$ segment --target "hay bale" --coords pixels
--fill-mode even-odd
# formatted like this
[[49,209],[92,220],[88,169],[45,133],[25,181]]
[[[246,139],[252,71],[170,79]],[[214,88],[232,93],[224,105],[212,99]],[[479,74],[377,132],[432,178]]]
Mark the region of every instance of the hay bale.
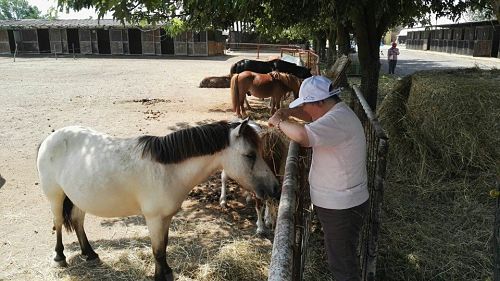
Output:
[[500,104],[500,70],[481,70],[473,68],[469,69],[430,71],[417,72],[413,75],[402,80],[399,86],[385,98],[378,112],[380,119],[399,155],[412,158],[417,163],[420,176],[453,177],[464,173],[475,174],[485,171],[495,172],[500,156],[500,113],[498,105]]
[[423,71],[405,78],[387,95],[379,108],[378,115],[390,139],[387,176],[384,199],[384,209],[379,243],[378,278],[389,281],[406,280],[487,280],[491,277],[492,257],[489,243],[494,217],[495,202],[486,195],[494,185],[498,168],[500,132],[500,114],[498,106],[500,102],[500,70],[461,69],[457,70]]
[[223,246],[214,258],[212,258],[209,263],[202,267],[198,276],[200,281],[217,281],[250,280],[267,280],[268,265],[271,258],[271,251],[259,251],[250,240],[239,240]]
[[202,88],[230,88],[230,83],[231,77],[228,75],[224,76],[217,76],[207,77],[203,79],[200,83],[199,87]]

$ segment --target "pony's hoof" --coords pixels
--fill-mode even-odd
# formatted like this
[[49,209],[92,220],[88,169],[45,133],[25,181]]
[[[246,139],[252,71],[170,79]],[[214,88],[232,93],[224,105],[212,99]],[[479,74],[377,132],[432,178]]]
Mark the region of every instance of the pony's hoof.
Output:
[[265,226],[269,228],[273,228],[272,227],[274,224],[274,222],[270,220],[265,220]]
[[256,235],[259,236],[263,237],[266,236],[266,230],[263,228],[258,228],[256,232]]
[[170,272],[166,274],[166,280],[169,281],[174,281],[174,278],[173,273],[171,270]]
[[66,263],[66,259],[58,260],[54,259],[53,264],[54,268],[55,267],[63,268],[68,266],[67,261]]
[[88,262],[96,260],[99,261],[99,257],[98,254],[94,253],[90,254],[88,254],[86,258],[87,263]]
[[226,209],[227,208],[227,204],[225,200],[220,202],[220,206],[221,208]]

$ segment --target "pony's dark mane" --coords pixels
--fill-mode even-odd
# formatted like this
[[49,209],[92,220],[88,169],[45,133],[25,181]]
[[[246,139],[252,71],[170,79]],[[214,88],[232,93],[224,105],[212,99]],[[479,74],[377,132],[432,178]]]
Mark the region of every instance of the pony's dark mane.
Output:
[[[172,164],[181,162],[186,159],[193,157],[207,155],[211,155],[222,150],[228,146],[230,142],[230,130],[235,128],[241,123],[229,123],[222,121],[215,123],[189,128],[174,132],[162,137],[148,135],[139,137],[137,146],[142,150],[142,157],[149,157],[158,162],[164,164]],[[258,135],[251,127],[247,125],[242,130],[242,136],[254,146],[259,147],[260,143]]]

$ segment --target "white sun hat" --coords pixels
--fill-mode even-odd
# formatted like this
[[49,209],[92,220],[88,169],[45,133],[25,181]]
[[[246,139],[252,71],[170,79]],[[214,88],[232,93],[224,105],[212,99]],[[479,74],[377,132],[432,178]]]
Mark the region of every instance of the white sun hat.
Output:
[[299,92],[299,97],[295,100],[289,104],[289,108],[294,108],[305,103],[315,102],[323,100],[332,96],[340,94],[343,88],[337,88],[330,91],[332,81],[327,78],[323,76],[313,76],[306,79],[302,82]]

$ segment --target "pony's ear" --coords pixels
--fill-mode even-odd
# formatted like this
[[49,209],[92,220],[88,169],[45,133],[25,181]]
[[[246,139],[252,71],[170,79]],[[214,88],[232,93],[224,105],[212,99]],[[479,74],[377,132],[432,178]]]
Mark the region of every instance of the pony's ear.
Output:
[[236,135],[238,138],[244,131],[244,130],[248,128],[249,126],[248,121],[249,123],[249,119],[248,117],[244,119],[239,126],[235,128],[236,132],[237,132]]

